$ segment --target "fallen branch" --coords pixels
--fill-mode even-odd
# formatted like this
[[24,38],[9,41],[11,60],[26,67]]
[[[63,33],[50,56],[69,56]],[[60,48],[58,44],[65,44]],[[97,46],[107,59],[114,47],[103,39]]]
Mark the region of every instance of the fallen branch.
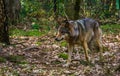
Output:
[[34,49],[40,49],[36,46],[32,46],[30,47],[26,47],[28,48],[23,49],[23,51],[26,51]]

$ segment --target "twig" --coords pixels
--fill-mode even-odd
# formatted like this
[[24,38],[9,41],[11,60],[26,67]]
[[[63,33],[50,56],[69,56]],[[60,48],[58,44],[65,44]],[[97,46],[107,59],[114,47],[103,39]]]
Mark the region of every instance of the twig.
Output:
[[32,47],[28,47],[24,49],[22,50],[25,51],[33,49],[40,49],[36,46],[30,46]]

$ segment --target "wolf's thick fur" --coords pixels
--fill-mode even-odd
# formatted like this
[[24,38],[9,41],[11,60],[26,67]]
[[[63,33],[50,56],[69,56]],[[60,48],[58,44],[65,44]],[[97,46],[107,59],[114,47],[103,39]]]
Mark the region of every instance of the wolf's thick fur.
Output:
[[88,62],[89,60],[88,54],[89,48],[88,46],[90,42],[94,40],[99,48],[99,49],[102,54],[102,49],[101,38],[102,32],[101,30],[98,22],[92,19],[88,18],[85,19],[73,21],[71,20],[67,21],[69,20],[64,20],[58,23],[60,24],[58,28],[58,32],[56,36],[55,40],[60,41],[63,39],[65,39],[68,43],[69,44],[68,49],[68,55],[69,53],[68,58],[67,65],[69,65],[71,61],[71,57],[73,49],[75,44],[77,44],[83,47],[84,48],[85,56],[85,57]]

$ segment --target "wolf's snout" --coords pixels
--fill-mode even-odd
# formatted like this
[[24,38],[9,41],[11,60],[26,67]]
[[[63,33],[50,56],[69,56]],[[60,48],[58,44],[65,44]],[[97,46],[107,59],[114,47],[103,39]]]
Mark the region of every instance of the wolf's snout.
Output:
[[57,40],[59,39],[55,38],[56,41],[59,41]]
[[59,39],[60,38],[55,38],[56,41],[60,41],[64,39],[63,38]]
[[61,41],[57,38],[55,38],[56,41]]

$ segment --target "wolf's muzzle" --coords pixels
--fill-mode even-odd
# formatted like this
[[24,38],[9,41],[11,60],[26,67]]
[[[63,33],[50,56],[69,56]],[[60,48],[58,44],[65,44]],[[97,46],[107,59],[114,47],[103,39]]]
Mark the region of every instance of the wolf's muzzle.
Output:
[[60,38],[55,38],[56,41],[60,41],[64,39],[63,38],[59,39]]

